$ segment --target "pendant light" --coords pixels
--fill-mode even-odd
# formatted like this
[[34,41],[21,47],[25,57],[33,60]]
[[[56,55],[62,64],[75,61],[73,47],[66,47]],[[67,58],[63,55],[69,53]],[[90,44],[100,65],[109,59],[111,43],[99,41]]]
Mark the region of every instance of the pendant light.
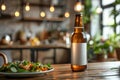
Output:
[[20,16],[20,12],[19,11],[15,11],[15,15],[14,13],[15,17],[19,17]]
[[42,12],[41,10],[40,15],[43,19],[46,15],[47,14],[43,11]]
[[81,12],[83,9],[83,7],[81,1],[77,0],[76,4],[75,2],[74,10],[77,12]]
[[3,3],[1,6],[1,10],[4,11],[6,10],[6,5]]
[[70,14],[67,10],[64,15],[66,17],[64,18],[69,18],[70,16]]
[[50,7],[50,12],[54,12],[55,10],[55,8],[52,4]]
[[16,11],[14,12],[14,16],[17,17],[21,16],[20,15],[20,7],[19,2],[21,1],[17,0],[19,1],[15,4],[19,4],[17,5],[16,6]]
[[30,6],[28,2],[25,7],[26,12],[27,11],[30,11]]

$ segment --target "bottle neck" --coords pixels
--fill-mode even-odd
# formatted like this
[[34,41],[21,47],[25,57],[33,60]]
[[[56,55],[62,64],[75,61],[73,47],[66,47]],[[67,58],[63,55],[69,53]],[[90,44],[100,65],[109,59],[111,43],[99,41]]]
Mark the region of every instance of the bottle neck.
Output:
[[75,19],[75,23],[74,27],[83,27],[82,17],[81,14],[76,14]]
[[85,29],[83,27],[82,16],[81,14],[76,14],[75,17],[75,22],[74,29],[74,33],[80,33],[84,31],[83,29]]
[[74,27],[74,33],[80,33],[84,31],[84,28],[82,27]]

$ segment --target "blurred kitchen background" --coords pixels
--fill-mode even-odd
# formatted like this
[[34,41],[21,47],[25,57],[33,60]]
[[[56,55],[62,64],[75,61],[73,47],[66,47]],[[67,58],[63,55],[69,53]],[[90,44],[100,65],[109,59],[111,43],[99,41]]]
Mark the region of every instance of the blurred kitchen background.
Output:
[[[20,60],[20,58],[21,54],[20,54],[19,50],[2,50],[3,46],[4,47],[8,48],[12,46],[16,46],[16,47],[20,45],[25,46],[29,46],[50,45],[60,45],[65,46],[70,49],[70,38],[73,31],[74,23],[74,16],[76,13],[80,13],[82,7],[82,9],[84,25],[88,43],[88,60],[89,62],[98,61],[120,60],[120,56],[117,55],[117,49],[120,53],[119,49],[120,45],[120,1],[118,0],[0,0],[0,49],[8,55],[10,59],[10,61]],[[56,55],[56,63],[65,63],[70,62],[69,59],[69,54],[71,53],[67,53],[66,50],[58,49],[57,48]],[[53,56],[53,51],[51,48],[50,50],[42,51],[38,51],[38,57],[37,61],[40,61],[44,63],[54,63],[53,61],[48,58],[47,59],[43,61],[44,58]],[[22,59],[25,59],[30,60],[30,50],[23,50],[22,53]],[[100,56],[104,54],[104,59]],[[113,55],[111,58],[111,54]]]

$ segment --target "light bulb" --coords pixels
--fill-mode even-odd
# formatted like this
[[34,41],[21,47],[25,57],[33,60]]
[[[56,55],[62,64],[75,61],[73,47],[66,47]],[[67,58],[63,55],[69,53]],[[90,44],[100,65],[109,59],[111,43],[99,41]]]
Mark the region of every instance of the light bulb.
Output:
[[19,17],[20,15],[19,11],[16,11],[15,14],[16,17]]
[[30,5],[28,4],[26,4],[25,9],[26,11],[30,11]]
[[64,16],[67,18],[71,15],[70,14],[69,12],[65,12]]
[[54,12],[55,10],[54,6],[51,6],[50,8],[50,12]]
[[46,16],[45,12],[42,11],[40,14],[41,17],[45,17]]
[[96,10],[96,13],[100,14],[102,12],[102,8],[100,7],[99,6]]
[[1,10],[5,11],[6,9],[6,5],[4,4],[1,5]]
[[74,9],[77,13],[78,12],[82,11],[82,4],[79,2],[77,2],[74,7]]

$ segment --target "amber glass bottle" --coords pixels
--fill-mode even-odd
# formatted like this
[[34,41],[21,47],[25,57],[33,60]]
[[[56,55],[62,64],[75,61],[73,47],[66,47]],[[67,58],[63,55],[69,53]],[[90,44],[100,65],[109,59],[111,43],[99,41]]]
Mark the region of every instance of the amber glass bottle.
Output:
[[83,21],[82,23],[82,18],[81,14],[76,14],[75,19],[74,31],[71,38],[71,44],[72,42],[71,51],[71,68],[73,72],[80,72],[86,70],[87,66],[87,49],[86,36],[84,32]]

